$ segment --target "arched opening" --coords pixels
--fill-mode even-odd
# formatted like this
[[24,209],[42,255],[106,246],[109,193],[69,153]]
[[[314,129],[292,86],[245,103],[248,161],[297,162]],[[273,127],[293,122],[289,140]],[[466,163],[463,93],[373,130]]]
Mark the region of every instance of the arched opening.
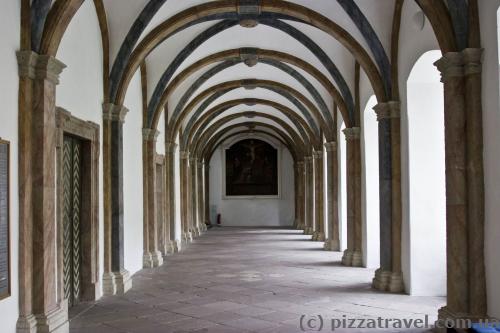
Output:
[[410,258],[411,284],[409,292],[413,295],[440,296],[446,295],[446,213],[445,170],[444,119],[444,110],[443,91],[439,73],[434,64],[441,56],[441,52],[436,50],[428,52],[421,56],[412,69],[407,84],[407,95],[409,167],[409,216],[410,238]]
[[364,176],[362,180],[363,184],[363,219],[364,223],[363,228],[364,252],[366,267],[371,268],[375,268],[379,266],[380,262],[380,242],[379,185],[378,125],[377,116],[373,109],[377,102],[376,97],[372,96],[368,101],[362,115],[362,159]]

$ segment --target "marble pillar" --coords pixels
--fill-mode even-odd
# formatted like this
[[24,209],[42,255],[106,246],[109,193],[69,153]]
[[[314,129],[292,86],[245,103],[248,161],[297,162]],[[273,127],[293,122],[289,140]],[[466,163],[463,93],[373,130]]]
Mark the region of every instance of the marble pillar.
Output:
[[143,266],[145,268],[149,268],[161,266],[163,263],[163,257],[158,245],[159,242],[157,213],[156,186],[157,182],[156,177],[156,144],[159,133],[158,131],[151,129],[143,129],[143,155],[145,159],[143,172],[146,177],[144,187],[145,191],[143,195],[147,204],[144,208],[145,212],[144,231],[144,243]]
[[197,194],[198,200],[197,211],[198,217],[197,215],[198,226],[200,230],[200,234],[206,231],[205,218],[204,219],[205,207],[203,190],[204,184],[204,161],[199,160],[197,167]]
[[318,241],[325,242],[324,208],[324,180],[323,153],[323,149],[314,152],[313,156],[314,178],[314,224],[315,226],[312,239],[314,241]]
[[327,142],[325,144],[327,164],[326,166],[327,182],[327,188],[326,192],[327,198],[327,212],[328,234],[327,240],[325,242],[324,249],[330,251],[340,251],[340,234],[338,210],[338,167],[337,146],[337,142]]
[[312,235],[314,231],[313,225],[314,213],[314,188],[313,181],[314,183],[313,162],[313,157],[308,155],[305,159],[305,213],[304,230],[304,234],[308,235]]
[[360,137],[360,127],[345,128],[344,131],[346,142],[347,157],[346,159],[347,179],[347,247],[342,258],[343,265],[348,266],[360,267],[363,263],[362,246],[361,204],[361,160]]
[[[128,109],[122,106],[111,104],[103,104],[103,116],[105,122],[109,121],[110,135],[109,160],[110,158],[110,174],[106,174],[105,177],[111,177],[111,183],[110,193],[111,203],[111,225],[107,228],[105,227],[105,249],[110,249],[110,267],[105,266],[103,278],[103,291],[105,295],[111,295],[122,294],[128,291],[132,286],[132,281],[129,273],[124,267],[124,231],[123,174],[123,125]],[[106,242],[110,242],[107,246]]]
[[400,142],[400,102],[394,101],[384,103],[380,103],[374,107],[379,124],[379,157],[380,211],[380,267],[376,270],[372,285],[376,290],[387,291],[398,293],[404,291],[404,286],[401,265],[401,227],[402,223],[401,208],[401,165]]
[[464,51],[447,53],[435,64],[441,73],[444,87],[445,125],[446,202],[447,248],[447,305],[439,310],[439,317],[443,319],[465,318],[475,320],[486,318],[486,296],[484,266],[484,178],[482,172],[482,131],[481,78],[481,49],[465,49]]
[[189,180],[190,176],[189,163],[189,152],[185,151],[180,151],[180,171],[181,193],[181,228],[182,232],[181,237],[183,243],[188,243],[192,241],[193,237],[190,228],[190,207],[189,203],[190,199],[189,190]]
[[[55,103],[56,87],[59,82],[59,75],[66,66],[52,56],[40,55],[30,51],[19,51],[17,55],[19,68],[20,88],[20,115],[20,144],[28,149],[20,155],[20,190],[27,198],[20,198],[20,259],[19,263],[20,295],[20,312],[17,324],[17,332],[68,332],[68,303],[57,292],[63,279],[57,276],[58,264],[56,251],[58,243],[55,200],[56,194],[56,112]],[[29,206],[24,204],[29,202]]]
[[204,212],[205,219],[204,221],[206,226],[211,224],[210,215],[210,166],[209,162],[205,162],[204,173],[204,194],[205,214]]
[[198,197],[197,183],[198,177],[197,178],[198,167],[198,158],[192,157],[194,158],[190,158],[190,187],[191,209],[191,231],[194,237],[197,237],[201,235],[201,230],[198,223],[198,204],[199,206]]
[[176,222],[176,201],[177,201],[175,193],[175,153],[177,148],[177,144],[173,142],[165,142],[165,171],[166,177],[165,196],[167,204],[166,215],[167,227],[165,228],[166,232],[165,238],[167,241],[165,242],[166,250],[165,248],[166,253],[175,253],[179,251],[181,247],[180,242],[177,241],[175,236]]
[[304,212],[305,212],[304,207],[305,201],[304,203],[305,198],[304,193],[304,161],[300,161],[296,163],[296,220],[295,225],[297,229],[302,230],[304,229],[304,223],[305,219]]

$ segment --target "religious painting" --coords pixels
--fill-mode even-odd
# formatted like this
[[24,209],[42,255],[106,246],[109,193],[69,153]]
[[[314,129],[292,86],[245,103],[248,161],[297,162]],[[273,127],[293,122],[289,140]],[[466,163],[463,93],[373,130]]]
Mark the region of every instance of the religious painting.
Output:
[[246,139],[236,143],[226,150],[225,154],[226,172],[226,196],[276,196],[279,194],[278,189],[278,150],[269,144],[261,140],[255,139]]
[[0,300],[6,297],[10,296],[10,248],[9,225],[9,169],[10,159],[9,142],[0,139]]

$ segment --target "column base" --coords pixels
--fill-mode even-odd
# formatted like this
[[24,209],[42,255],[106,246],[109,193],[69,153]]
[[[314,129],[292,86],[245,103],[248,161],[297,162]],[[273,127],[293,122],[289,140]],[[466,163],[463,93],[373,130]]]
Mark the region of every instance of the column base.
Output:
[[403,277],[401,272],[392,272],[389,285],[389,291],[392,293],[400,293],[404,292],[404,286]]
[[304,230],[305,227],[303,223],[300,222],[295,228],[298,230]]
[[[489,322],[493,323],[497,322],[486,314],[482,315],[476,315],[465,313],[461,313],[453,312],[448,306],[444,306],[438,310],[438,319],[442,324],[447,323],[447,319],[451,323],[457,323],[461,326],[465,326],[469,323],[487,323]],[[457,327],[457,332],[468,332],[468,330],[461,327]],[[445,329],[436,329],[433,331],[440,333],[445,333],[448,331]],[[443,324],[439,326],[444,326]]]
[[167,255],[169,254],[173,254],[179,252],[181,248],[180,242],[176,240],[170,240],[172,241],[168,241],[166,246],[165,246],[167,249]]
[[143,268],[153,268],[153,261],[152,256],[150,252],[145,252],[143,255]]
[[35,333],[37,329],[36,327],[37,323],[36,319],[34,315],[30,315],[26,316],[20,316],[17,321],[16,328],[16,332],[19,333],[29,333],[33,332]]
[[313,235],[314,231],[312,227],[308,226],[307,225],[304,229],[304,235]]
[[19,318],[16,325],[16,333],[69,333],[68,308],[68,304],[66,300],[63,300],[59,306],[55,309],[46,314],[38,315],[32,315],[20,317]]
[[190,232],[193,238],[198,237],[201,235],[200,231],[198,227],[194,227],[190,229]]
[[132,288],[132,281],[129,273],[127,270],[123,270],[119,272],[113,272],[105,273],[103,277],[103,293],[105,296],[120,295],[124,294]]
[[372,281],[372,288],[373,288],[380,291],[386,291],[389,289],[389,285],[391,280],[391,274],[393,274],[389,271],[384,270],[380,268],[375,271],[375,276]]
[[356,250],[354,251],[347,249],[344,252],[342,259],[342,263],[344,266],[357,267],[362,267],[363,263],[363,257],[361,252]]
[[325,237],[324,233],[317,231],[315,231],[312,236],[312,240],[315,241],[323,242],[325,241]]
[[207,225],[206,223],[202,223],[201,226],[201,228],[203,232],[207,232],[208,230]]
[[340,244],[338,240],[336,240],[326,239],[324,245],[324,250],[329,251],[336,251],[336,252],[340,251]]
[[353,251],[346,249],[343,254],[342,259],[342,264],[345,266],[352,266],[352,261]]
[[189,231],[182,234],[182,242],[186,244],[189,243],[193,241],[193,236],[191,232]]

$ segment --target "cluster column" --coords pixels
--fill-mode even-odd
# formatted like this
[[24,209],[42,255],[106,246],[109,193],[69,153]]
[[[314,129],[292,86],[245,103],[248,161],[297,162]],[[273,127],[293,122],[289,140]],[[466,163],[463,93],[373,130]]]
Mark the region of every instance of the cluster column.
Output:
[[304,206],[305,202],[304,203],[305,198],[304,193],[304,162],[300,161],[296,163],[295,171],[296,175],[296,220],[295,224],[296,228],[300,230],[304,229],[304,224],[305,218],[304,214],[305,212]]
[[129,273],[124,267],[124,213],[123,190],[123,125],[128,109],[122,106],[111,104],[104,104],[104,136],[108,136],[109,147],[105,147],[104,152],[110,155],[104,158],[108,160],[109,164],[105,171],[104,177],[110,180],[107,184],[109,188],[105,187],[105,192],[109,191],[109,195],[111,211],[111,223],[105,223],[105,260],[103,282],[103,290],[105,295],[123,294],[132,287],[132,281]]
[[175,236],[176,212],[175,167],[175,153],[177,148],[177,144],[173,142],[165,142],[165,163],[166,185],[165,197],[167,203],[166,216],[166,227],[165,244],[167,253],[177,253],[180,249],[180,245]]
[[143,129],[143,151],[144,165],[143,172],[145,177],[143,186],[145,190],[143,194],[144,208],[144,244],[143,267],[148,268],[157,267],[163,265],[163,257],[158,245],[159,233],[157,214],[157,210],[156,189],[157,182],[156,177],[156,142],[159,132],[153,129]]
[[324,169],[323,164],[323,151],[322,149],[313,153],[314,179],[314,199],[315,203],[314,216],[314,231],[312,239],[314,241],[325,241],[324,222],[324,206],[323,202],[324,198],[324,190],[323,181],[324,177],[323,172]]
[[340,235],[339,230],[338,207],[338,167],[337,146],[337,142],[327,142],[325,144],[327,164],[327,208],[328,234],[327,240],[325,241],[324,248],[325,250],[334,251],[340,251]]
[[305,208],[304,234],[308,235],[312,235],[314,231],[313,227],[314,217],[314,201],[313,184],[314,180],[313,171],[313,156],[307,156],[304,158],[305,162]]
[[342,263],[347,266],[352,266],[359,267],[363,264],[362,245],[361,205],[361,166],[360,127],[353,127],[344,129],[346,139],[347,161],[346,159],[347,178],[347,226],[348,242],[347,247],[342,258]]
[[17,323],[17,332],[52,332],[57,330],[63,332],[69,332],[67,302],[57,291],[63,279],[55,274],[58,270],[57,251],[57,235],[55,198],[56,194],[56,112],[55,103],[56,87],[59,82],[59,75],[66,66],[52,56],[40,55],[30,51],[17,52],[21,94],[23,99],[20,103],[20,121],[19,125],[20,137],[20,175],[20,240],[21,244],[19,257],[20,301],[20,316]]
[[471,49],[447,53],[435,64],[441,73],[444,87],[445,121],[446,204],[447,248],[447,306],[439,310],[439,317],[443,319],[468,318],[474,320],[486,318],[486,298],[484,256],[484,184],[482,146],[481,64],[482,49]]
[[376,272],[372,284],[374,288],[383,291],[398,292],[402,292],[404,288],[401,265],[401,227],[402,223],[401,210],[401,165],[400,142],[400,102],[390,101],[391,102],[381,103],[374,107],[379,124],[379,171],[380,215],[380,267]]
[[188,243],[192,241],[193,237],[191,232],[190,219],[190,208],[189,201],[190,203],[189,186],[190,181],[189,158],[189,152],[185,151],[180,151],[180,168],[181,190],[181,210],[182,214],[181,217],[182,235],[181,235],[183,243]]

